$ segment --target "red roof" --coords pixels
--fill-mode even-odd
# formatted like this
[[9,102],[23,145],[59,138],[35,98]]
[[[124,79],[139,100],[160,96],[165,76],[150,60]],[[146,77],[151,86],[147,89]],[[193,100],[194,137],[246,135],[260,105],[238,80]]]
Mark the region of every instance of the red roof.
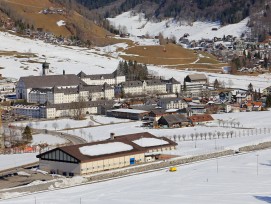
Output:
[[212,121],[214,120],[212,116],[208,114],[205,114],[201,115],[194,115],[189,117],[189,119],[193,122],[201,122]]

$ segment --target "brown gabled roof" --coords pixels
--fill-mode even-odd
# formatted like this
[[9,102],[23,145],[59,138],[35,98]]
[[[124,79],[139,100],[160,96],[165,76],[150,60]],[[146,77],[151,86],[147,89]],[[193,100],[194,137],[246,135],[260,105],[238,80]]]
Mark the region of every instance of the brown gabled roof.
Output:
[[190,122],[190,120],[188,118],[181,114],[173,114],[169,115],[166,115],[161,117],[158,121],[159,124],[159,121],[165,120],[166,121],[168,125],[172,125],[186,122]]
[[[112,158],[128,155],[144,153],[148,151],[148,150],[155,149],[158,147],[162,147],[177,146],[177,143],[174,142],[164,137],[160,137],[158,138],[168,142],[168,144],[161,145],[157,146],[146,147],[142,147],[132,142],[135,140],[143,138],[157,138],[157,137],[147,132],[143,132],[141,133],[131,134],[119,136],[116,136],[113,140],[109,139],[107,140],[89,143],[85,144],[73,145],[56,148],[38,155],[37,157],[39,158],[43,155],[56,150],[60,150],[73,157],[82,163],[85,162],[95,161],[100,160]],[[114,142],[120,142],[129,145],[133,147],[133,149],[128,151],[117,152],[109,154],[100,155],[94,156],[85,155],[81,153],[79,149],[80,147],[96,145],[101,144],[105,144],[112,143]]]
[[35,76],[21,77],[19,81],[20,81],[24,82],[25,88],[48,88],[56,86],[75,86],[80,84],[85,85],[86,85],[86,83],[82,81],[79,77],[73,74],[67,74],[65,75],[53,75],[39,76]]
[[189,117],[189,119],[193,122],[203,122],[212,121],[214,120],[212,116],[208,114],[205,114],[201,115],[194,115]]
[[155,109],[151,110],[151,112],[149,114],[153,113],[155,115],[159,115],[160,116],[165,114],[166,110],[167,109],[160,108]]

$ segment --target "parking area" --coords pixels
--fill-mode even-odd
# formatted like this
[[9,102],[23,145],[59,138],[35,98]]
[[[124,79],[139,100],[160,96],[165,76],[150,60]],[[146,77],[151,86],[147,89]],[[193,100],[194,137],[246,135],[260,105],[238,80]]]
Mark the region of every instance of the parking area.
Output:
[[22,168],[18,168],[18,169],[0,173],[0,190],[3,189],[16,187],[29,185],[30,184],[35,181],[36,182],[45,182],[54,179],[52,175],[48,174],[46,174],[43,172],[36,169],[37,168],[32,169]]

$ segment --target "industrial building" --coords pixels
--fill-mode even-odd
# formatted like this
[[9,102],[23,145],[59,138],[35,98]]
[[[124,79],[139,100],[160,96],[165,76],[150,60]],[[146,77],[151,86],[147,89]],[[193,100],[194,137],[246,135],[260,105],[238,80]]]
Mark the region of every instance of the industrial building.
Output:
[[95,142],[84,144],[59,147],[46,152],[42,153],[36,157],[40,159],[39,164],[40,169],[52,173],[62,174],[66,176],[83,175],[101,171],[114,169],[154,161],[158,158],[160,151],[173,150],[178,144],[164,137],[158,137],[146,132],[142,132],[144,133],[128,134],[129,135],[116,136],[112,133],[109,139],[102,141]]

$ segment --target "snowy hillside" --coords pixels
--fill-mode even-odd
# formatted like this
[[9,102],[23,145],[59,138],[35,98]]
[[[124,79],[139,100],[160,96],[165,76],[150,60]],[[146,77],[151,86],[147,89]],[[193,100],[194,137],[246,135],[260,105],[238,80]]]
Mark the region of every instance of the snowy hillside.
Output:
[[38,40],[33,40],[12,35],[5,32],[0,32],[0,62],[1,72],[3,76],[18,78],[22,76],[35,75],[41,75],[41,63],[45,61],[45,60],[51,64],[50,67],[51,74],[61,74],[64,69],[68,75],[69,73],[78,74],[81,70],[87,73],[108,73],[112,72],[117,68],[118,60],[113,58],[109,58],[105,56],[107,50],[98,50],[75,47],[67,47],[48,44]]
[[[247,18],[237,24],[233,24],[222,27],[218,22],[203,22],[197,21],[189,25],[187,23],[183,23],[177,22],[172,19],[164,20],[160,22],[151,22],[144,18],[144,14],[132,14],[132,12],[126,12],[116,17],[107,19],[111,22],[112,26],[113,25],[117,28],[125,26],[128,32],[129,33],[135,36],[139,36],[148,34],[152,36],[157,36],[160,32],[166,37],[170,37],[174,36],[178,39],[186,33],[190,35],[187,39],[194,40],[199,40],[203,38],[207,38],[212,39],[215,37],[223,37],[223,35],[231,35],[239,37],[249,29],[247,25],[249,18]],[[212,31],[212,28],[217,28],[217,31]]]
[[[126,49],[128,45],[124,43],[121,43],[104,47],[98,47],[94,49],[90,49],[77,47],[67,47],[48,44],[38,40],[32,40],[12,35],[4,32],[0,32],[0,71],[4,77],[10,77],[19,78],[22,76],[37,75],[41,75],[41,63],[45,61],[45,60],[50,63],[50,74],[62,74],[63,69],[68,74],[78,74],[81,70],[88,74],[108,73],[112,73],[117,67],[119,60],[123,60],[119,56],[120,54],[124,55],[124,53],[117,51],[117,48],[122,48]],[[271,75],[269,74],[254,76],[240,76],[206,73],[209,77],[210,83],[217,79],[226,84],[232,84],[232,87],[247,88],[250,81],[256,89],[260,88],[261,90],[271,85]],[[149,70],[157,75],[169,78],[173,77],[182,82],[187,75],[196,72],[190,71],[186,71],[174,69],[169,69],[162,66],[148,66]],[[144,40],[139,40],[143,44],[156,44],[156,41]]]

